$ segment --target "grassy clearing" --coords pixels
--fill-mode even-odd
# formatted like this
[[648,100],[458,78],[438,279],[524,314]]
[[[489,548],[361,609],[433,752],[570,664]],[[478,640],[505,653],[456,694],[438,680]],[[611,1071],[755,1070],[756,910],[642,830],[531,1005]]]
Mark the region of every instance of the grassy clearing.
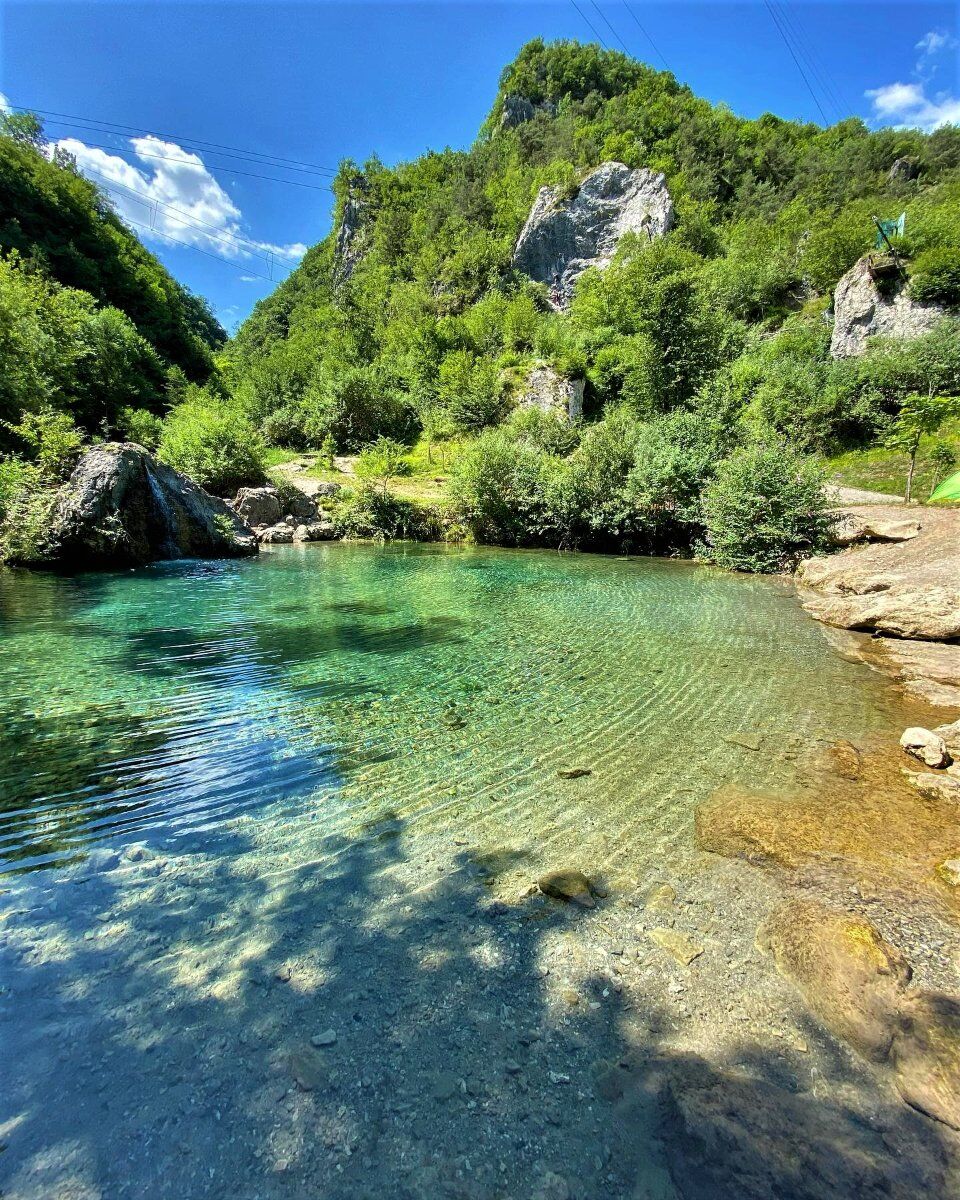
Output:
[[[822,460],[830,482],[843,486],[887,493],[900,497],[904,495],[909,462],[906,454],[881,447],[852,451]],[[958,465],[945,470],[937,466],[931,457],[932,439],[922,448],[918,456],[913,489],[914,500],[925,501],[936,485],[960,466],[960,427],[954,426],[945,431],[939,439],[952,447]]]

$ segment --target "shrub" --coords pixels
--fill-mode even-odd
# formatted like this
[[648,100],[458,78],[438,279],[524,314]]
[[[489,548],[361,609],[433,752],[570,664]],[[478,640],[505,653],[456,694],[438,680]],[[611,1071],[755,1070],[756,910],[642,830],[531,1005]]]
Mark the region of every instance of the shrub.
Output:
[[164,422],[157,455],[171,466],[187,475],[202,486],[219,495],[232,495],[240,486],[260,484],[265,476],[265,448],[259,435],[242,414],[228,405],[215,401],[201,392],[173,409]]
[[548,522],[544,471],[545,453],[526,443],[514,440],[504,429],[491,429],[483,432],[455,464],[449,483],[449,492],[455,515],[466,524],[474,537],[483,542],[505,545],[534,545],[544,539]]
[[362,487],[338,500],[333,513],[333,522],[337,535],[342,538],[369,539],[380,541],[403,539],[431,540],[441,534],[441,522],[438,513],[434,510],[368,487]]
[[825,546],[829,523],[825,510],[822,474],[815,464],[783,442],[756,444],[737,451],[722,463],[704,495],[704,518],[707,542],[701,555],[721,567],[753,572],[770,572],[785,569],[802,556]]
[[358,457],[355,468],[357,478],[363,483],[371,486],[378,485],[381,492],[386,495],[390,481],[396,477],[410,473],[410,468],[407,458],[407,447],[390,438],[380,437],[370,445],[364,448]]
[[960,304],[960,248],[951,247],[926,250],[917,257],[912,271],[910,291],[914,299],[926,303],[938,303],[946,305]]
[[82,437],[69,414],[45,408],[38,412],[23,414],[20,423],[8,427],[28,449],[44,480],[48,482],[61,482],[69,476],[80,454],[83,443]]
[[57,489],[36,464],[11,457],[0,461],[0,560],[28,564],[42,562],[46,556],[46,537],[52,510],[57,494]]
[[157,448],[163,431],[163,423],[160,417],[146,409],[129,407],[124,407],[118,412],[118,428],[124,440],[134,442],[152,451]]

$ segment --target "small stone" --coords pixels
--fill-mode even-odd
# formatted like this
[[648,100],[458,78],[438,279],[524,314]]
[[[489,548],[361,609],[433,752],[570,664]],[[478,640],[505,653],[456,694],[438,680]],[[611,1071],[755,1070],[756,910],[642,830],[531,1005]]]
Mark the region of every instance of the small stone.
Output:
[[571,768],[567,769],[561,769],[556,772],[559,779],[572,780],[587,777],[592,775],[592,770],[585,768]]
[[675,958],[681,965],[688,965],[703,953],[703,948],[684,933],[670,928],[655,928],[648,932],[649,938]]
[[936,872],[939,878],[950,887],[956,888],[960,888],[960,852],[957,855],[942,862],[937,865]]
[[446,1071],[440,1073],[435,1079],[431,1091],[432,1098],[441,1102],[449,1100],[455,1095],[458,1085],[457,1076],[452,1072]]
[[566,901],[571,901],[586,907],[594,907],[593,890],[590,880],[581,872],[575,869],[562,869],[549,872],[540,877],[537,882],[541,892],[548,896]]
[[560,994],[563,1000],[568,1004],[572,1006],[578,1005],[580,1001],[580,996],[578,992],[571,988],[566,988],[561,990]]
[[652,910],[670,909],[676,900],[676,891],[671,885],[664,883],[653,888],[646,898],[645,908]]
[[289,1060],[289,1067],[294,1078],[301,1089],[308,1092],[322,1088],[327,1080],[327,1076],[324,1063],[310,1048],[292,1053]]
[[337,1032],[331,1028],[310,1037],[311,1043],[314,1047],[321,1048],[329,1047],[335,1044],[337,1040]]
[[284,964],[275,971],[275,977],[278,981],[285,982],[289,982],[292,974],[292,969],[288,964]]
[[749,750],[753,752],[758,752],[762,746],[762,740],[760,736],[753,734],[736,734],[723,736],[723,740],[730,744]]
[[504,1065],[505,1069],[508,1074],[519,1074],[521,1070],[521,1065],[513,1060],[507,1060]]
[[904,751],[923,762],[928,767],[938,769],[949,766],[952,761],[943,738],[931,731],[920,727],[912,727],[905,730],[900,740],[900,744]]

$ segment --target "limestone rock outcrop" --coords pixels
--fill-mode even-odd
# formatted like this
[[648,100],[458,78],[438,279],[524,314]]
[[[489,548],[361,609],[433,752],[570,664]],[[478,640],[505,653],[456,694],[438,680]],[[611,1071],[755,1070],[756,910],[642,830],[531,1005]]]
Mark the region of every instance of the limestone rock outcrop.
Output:
[[550,101],[546,100],[535,103],[523,95],[511,93],[504,97],[500,118],[500,129],[507,129],[514,128],[533,119],[538,112],[547,112],[552,116],[556,110],[555,105]]
[[351,180],[349,193],[343,207],[337,229],[334,248],[334,276],[338,284],[344,283],[349,279],[358,260],[362,256],[364,221],[368,204],[368,186],[366,180],[361,174]]
[[674,208],[663,174],[645,168],[631,169],[621,163],[607,161],[586,177],[573,199],[565,199],[558,188],[541,188],[518,240],[513,259],[516,268],[550,288],[552,302],[561,309],[569,303],[577,277],[589,267],[603,268],[609,264],[623,235],[631,232],[657,239],[669,230],[673,222]]
[[583,410],[584,380],[566,378],[550,366],[541,366],[530,369],[517,401],[518,406],[537,409],[547,413],[553,413],[572,422],[582,420]]
[[865,353],[868,338],[875,335],[906,340],[916,338],[934,328],[944,315],[944,309],[936,305],[921,304],[913,300],[905,283],[896,273],[891,274],[886,262],[882,266],[876,255],[865,255],[838,282],[834,295],[834,323],[830,351],[833,358],[855,357]]
[[154,458],[146,449],[133,443],[106,443],[89,449],[79,461],[71,477],[59,492],[46,538],[46,558],[51,564],[82,568],[142,564],[153,561],[189,557],[223,557],[255,554],[258,546],[253,532],[225,502],[207,493],[191,480]]

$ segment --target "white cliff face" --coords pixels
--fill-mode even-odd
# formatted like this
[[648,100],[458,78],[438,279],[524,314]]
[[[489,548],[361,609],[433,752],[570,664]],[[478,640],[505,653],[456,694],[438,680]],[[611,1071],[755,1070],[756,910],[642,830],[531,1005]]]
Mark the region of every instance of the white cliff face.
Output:
[[564,202],[557,188],[541,188],[516,245],[513,262],[519,270],[551,289],[551,301],[559,308],[568,306],[576,279],[589,267],[605,268],[609,263],[625,233],[646,234],[651,240],[664,235],[673,223],[674,209],[663,175],[644,168],[632,170],[621,163],[603,163],[584,180],[575,198]]
[[536,408],[544,412],[553,413],[572,422],[581,421],[583,413],[584,380],[580,379],[571,379],[561,375],[551,367],[535,367],[530,370],[517,402],[520,407]]
[[834,324],[830,350],[832,358],[858,357],[866,351],[868,338],[876,335],[907,340],[916,338],[929,331],[943,318],[945,310],[939,306],[920,304],[910,297],[908,288],[901,283],[887,295],[882,294],[870,270],[871,256],[867,255],[859,260],[838,282],[834,297]]

